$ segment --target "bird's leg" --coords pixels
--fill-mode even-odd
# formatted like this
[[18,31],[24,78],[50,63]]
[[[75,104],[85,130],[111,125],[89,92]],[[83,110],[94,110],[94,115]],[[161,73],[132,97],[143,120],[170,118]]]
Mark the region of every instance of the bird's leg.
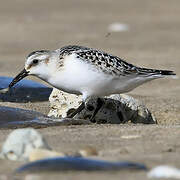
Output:
[[101,98],[97,98],[97,104],[96,108],[93,113],[90,119],[91,122],[95,123],[96,122],[94,118],[95,118],[96,115],[102,106],[103,106],[104,102]]
[[67,116],[67,118],[72,118],[77,114],[81,112],[85,107],[85,103],[83,101],[81,104],[77,109]]

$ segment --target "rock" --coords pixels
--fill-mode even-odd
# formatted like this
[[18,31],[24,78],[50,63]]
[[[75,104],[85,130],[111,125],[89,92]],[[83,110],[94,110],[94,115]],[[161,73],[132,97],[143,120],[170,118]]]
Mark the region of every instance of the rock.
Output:
[[65,155],[65,154],[61,152],[57,152],[45,149],[34,149],[30,152],[29,157],[29,161],[34,161],[46,158],[55,157],[64,157]]
[[[112,123],[117,124],[126,122],[130,121],[134,123],[144,123],[148,124],[157,122],[149,110],[140,102],[132,97],[123,94],[121,95],[115,94],[117,95],[112,95],[101,99],[105,102],[104,103],[102,107],[97,114],[94,120],[98,123]],[[67,93],[65,93],[56,89],[53,89],[49,99],[51,106],[50,112],[49,112],[48,116],[61,117],[65,117],[81,104],[81,96],[72,95]],[[97,97],[91,97],[86,101],[85,105],[85,109],[80,113],[75,116],[75,118],[80,119],[89,119],[92,115],[97,105]]]
[[33,127],[34,128],[42,128],[52,126],[61,126],[78,125],[93,124],[89,121],[85,121],[81,119],[77,120],[78,119],[75,120],[71,118],[60,119],[52,118],[46,116],[41,113],[34,111],[26,110],[18,108],[15,108],[0,106],[0,129],[9,129]]
[[18,108],[14,108],[2,106],[0,106],[0,128],[15,128],[20,127],[24,124],[28,122],[30,122],[38,117],[47,117],[41,113],[34,111],[26,110]]
[[31,162],[24,165],[23,165],[17,169],[16,168],[16,173],[23,173],[27,172],[30,173],[51,172],[55,172],[59,173],[67,171],[102,171],[106,172],[107,171],[111,171],[128,170],[132,172],[132,170],[138,170],[147,171],[147,167],[143,164],[134,162],[124,161],[112,162],[114,161],[108,161],[95,159],[91,159],[79,157],[72,157],[68,156],[70,157],[60,157],[48,158]]
[[10,133],[2,147],[1,158],[12,160],[20,160],[18,161],[28,160],[29,156],[30,153],[35,149],[50,149],[50,148],[40,133],[39,133],[35,130],[31,128],[28,128],[24,129],[17,129]]
[[140,123],[151,124],[158,123],[153,115],[143,103],[132,97],[124,94],[118,95],[120,94],[117,94],[115,95],[108,96],[111,98],[116,101],[119,101],[121,105],[121,108],[125,113],[127,119],[134,123]]
[[51,92],[52,92],[52,88],[50,88],[40,83],[30,80],[22,80],[16,84],[13,88],[9,89],[8,88],[9,85],[13,78],[0,76],[0,83],[1,81],[0,88],[0,101],[7,102],[28,102],[43,101],[47,101]]
[[122,135],[121,138],[124,139],[136,139],[142,137],[139,135]]
[[48,116],[58,117],[62,117],[63,118],[67,116],[67,114],[71,113],[74,110],[80,105],[82,100],[81,97],[82,96],[79,96],[71,94],[71,95],[62,91],[57,90],[59,89],[54,88],[49,98],[51,108],[49,113]]
[[180,169],[178,169],[174,167],[163,165],[159,166],[158,166],[149,171],[147,175],[149,179],[150,178],[161,178],[165,179],[163,178],[170,179],[180,179]]
[[98,151],[96,150],[97,149],[91,146],[88,146],[84,148],[79,150],[78,152],[81,156],[85,157],[92,156],[97,156],[98,155]]
[[117,22],[113,23],[108,26],[108,31],[111,32],[117,32],[128,31],[129,29],[129,25]]
[[26,176],[25,174],[24,180],[42,180],[42,177],[40,175],[36,174],[27,174]]

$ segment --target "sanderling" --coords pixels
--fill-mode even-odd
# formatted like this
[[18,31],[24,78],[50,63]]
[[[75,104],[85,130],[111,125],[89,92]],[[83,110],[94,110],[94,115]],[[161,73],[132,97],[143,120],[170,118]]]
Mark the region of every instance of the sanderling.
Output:
[[[20,80],[29,75],[34,75],[47,82],[54,87],[60,90],[70,93],[80,95],[81,93],[83,99],[82,104],[68,117],[73,117],[82,110],[85,106],[85,100],[92,96],[106,96],[112,94],[123,93],[128,92],[140,85],[151,80],[171,75],[175,75],[174,71],[164,70],[150,69],[138,67],[126,62],[120,58],[96,49],[79,46],[73,45],[75,46],[69,45],[53,51],[45,50],[35,51],[31,53],[27,56],[25,64],[25,68],[16,76],[10,84],[9,87],[10,88],[16,84]],[[103,103],[99,97],[98,99],[98,105],[93,114],[91,118],[92,122],[96,114],[102,106]]]

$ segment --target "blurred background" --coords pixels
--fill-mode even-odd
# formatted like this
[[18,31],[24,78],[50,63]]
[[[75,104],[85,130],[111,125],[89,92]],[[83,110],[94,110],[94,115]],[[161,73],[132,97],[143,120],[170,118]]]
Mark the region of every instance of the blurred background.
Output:
[[[135,65],[151,68],[174,70],[180,78],[180,75],[180,0],[0,0],[0,76],[8,76],[15,77],[24,67],[25,58],[31,51],[45,49],[54,50],[67,45],[81,45],[99,49],[120,57]],[[168,78],[164,78],[147,83],[130,92],[131,96],[144,103],[156,118],[160,126],[134,125],[130,126],[122,125],[109,125],[75,126],[51,127],[39,130],[47,139],[51,147],[58,151],[76,150],[85,145],[92,145],[100,151],[102,159],[128,160],[146,163],[148,167],[163,164],[170,164],[176,167],[180,167],[180,162],[178,158],[180,153],[179,131],[178,126],[164,126],[167,125],[180,125],[180,79],[175,80]],[[10,102],[0,102],[0,106],[16,107],[29,110],[34,110],[46,114],[49,112],[49,101],[43,102],[14,103]],[[76,175],[69,173],[59,174],[66,179],[108,179],[117,178],[117,173],[101,173],[100,178],[96,178],[96,174],[84,175],[78,172]],[[0,169],[0,174],[2,175],[9,171],[13,171],[18,166],[8,161],[1,161],[3,164]],[[145,179],[141,174],[129,173],[131,171],[125,171],[124,174],[131,179]],[[1,130],[0,133],[0,146],[10,130]],[[31,79],[47,84],[39,79],[34,77],[29,77],[25,79]],[[50,178],[45,174],[43,179],[51,179],[53,175],[49,174]],[[130,139],[122,138],[122,135],[129,135]],[[0,179],[8,179],[6,176],[0,176]],[[122,179],[130,179],[119,176]],[[58,177],[56,179],[63,179]]]

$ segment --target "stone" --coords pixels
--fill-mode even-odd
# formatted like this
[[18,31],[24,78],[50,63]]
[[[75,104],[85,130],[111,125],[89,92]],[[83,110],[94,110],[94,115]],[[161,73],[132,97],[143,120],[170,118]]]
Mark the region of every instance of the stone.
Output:
[[105,171],[103,172],[110,171],[129,170],[130,172],[134,172],[134,170],[148,171],[146,165],[139,163],[127,161],[116,161],[118,162],[110,161],[100,160],[92,158],[88,158],[76,157],[66,156],[68,157],[56,157],[43,159],[27,163],[18,168],[15,172],[18,173],[32,173],[55,172],[59,173],[67,171],[92,171],[90,172],[97,171]]
[[25,174],[24,180],[42,180],[42,177],[40,175],[36,174],[27,174],[26,176]]
[[33,149],[29,154],[29,161],[34,161],[46,158],[55,157],[62,157],[66,156],[65,154],[61,152],[57,152],[46,149]]
[[115,94],[117,95],[112,95],[108,97],[111,98],[116,101],[120,102],[121,109],[123,109],[123,113],[124,111],[126,117],[128,121],[130,120],[131,122],[136,123],[152,124],[157,123],[157,122],[154,116],[153,115],[143,103],[136,99],[128,95],[124,94],[118,95],[120,94]]
[[55,87],[50,95],[49,99],[50,103],[50,109],[51,107],[49,114],[48,112],[48,116],[51,116],[59,118],[64,118],[70,113],[74,110],[80,105],[82,100],[81,97],[82,96],[79,96],[71,94],[71,95],[62,91],[60,91],[57,89]]
[[147,175],[149,179],[150,178],[154,178],[153,179],[157,178],[166,179],[164,178],[169,179],[180,179],[180,169],[177,169],[177,168],[165,165],[161,165],[159,166],[158,166],[150,170]]
[[111,32],[117,32],[128,31],[130,29],[128,24],[118,23],[120,22],[115,22],[111,24],[108,26],[108,31]]
[[[22,80],[16,84],[13,88],[9,89],[8,87],[13,78],[11,77],[0,76],[0,101],[5,102],[32,102],[47,101],[51,92],[52,92],[52,88],[50,88],[40,83],[30,80]],[[35,92],[37,93],[34,93]]]
[[[120,94],[117,94],[102,98],[102,99],[104,103],[102,107],[99,111],[95,117],[96,124],[97,123],[107,123],[116,124],[128,122],[130,121],[134,123],[140,123],[151,124],[156,123],[156,120],[152,114],[147,108],[144,104],[130,96],[124,94],[118,95]],[[70,94],[60,91],[56,89],[53,89],[49,99],[51,108],[49,113],[48,116],[58,117],[59,118],[63,118],[65,117],[80,105],[82,101],[82,97],[80,96]],[[97,98],[99,97],[90,97],[85,103],[85,109],[80,113],[75,116],[75,119],[89,119],[92,115],[97,105]]]
[[95,147],[90,146],[86,146],[85,148],[79,150],[78,153],[83,157],[93,156],[97,156],[98,154],[98,152]]
[[136,139],[142,137],[139,135],[122,135],[121,138],[124,139]]
[[1,158],[17,161],[17,160],[19,161],[28,160],[29,156],[30,153],[35,149],[50,149],[50,148],[44,139],[39,132],[32,128],[28,128],[24,129],[17,129],[11,132],[8,136],[2,147],[2,151],[0,155]]
[[0,129],[10,129],[25,128],[29,127],[34,128],[43,128],[51,126],[61,126],[78,125],[93,124],[89,121],[85,121],[81,119],[77,120],[78,119],[75,120],[71,118],[68,118],[60,119],[48,117],[41,113],[34,111],[27,110],[19,108],[14,108],[2,106],[0,106]]
[[35,111],[27,110],[19,108],[15,108],[3,106],[0,106],[0,128],[16,128],[21,126],[27,122],[28,123],[29,121],[29,123],[33,120],[39,118],[37,117],[41,117],[45,118],[46,116],[41,113]]

